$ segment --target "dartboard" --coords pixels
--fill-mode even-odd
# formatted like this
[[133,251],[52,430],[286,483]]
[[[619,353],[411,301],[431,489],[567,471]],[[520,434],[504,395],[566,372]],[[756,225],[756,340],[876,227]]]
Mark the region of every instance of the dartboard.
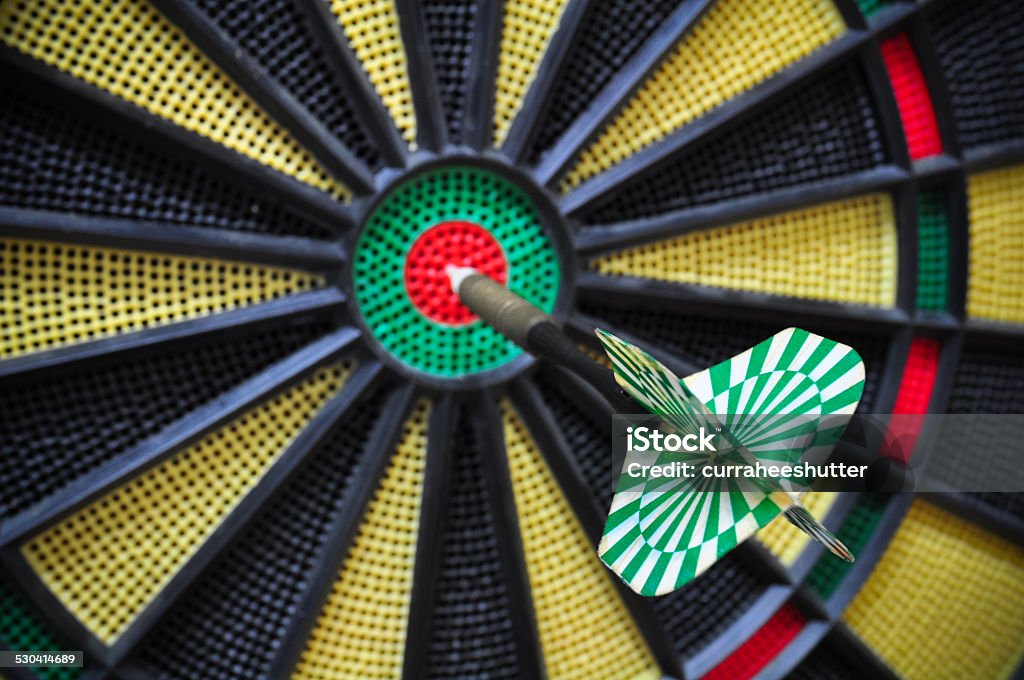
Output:
[[[84,651],[84,667],[0,669],[3,678],[695,678],[1006,677],[1018,671],[1024,644],[1024,503],[1017,494],[809,493],[806,505],[858,555],[851,566],[778,519],[681,590],[655,598],[636,596],[599,562],[595,549],[613,491],[610,410],[597,393],[576,378],[523,352],[460,304],[444,276],[447,264],[475,267],[549,313],[598,361],[597,327],[640,346],[681,376],[697,373],[793,325],[854,347],[867,367],[860,413],[1022,413],[1024,403],[1024,3],[991,0],[2,0],[0,21],[0,649],[15,651]],[[900,452],[911,467],[928,455],[911,431]],[[969,460],[956,460],[945,474],[969,475]]]

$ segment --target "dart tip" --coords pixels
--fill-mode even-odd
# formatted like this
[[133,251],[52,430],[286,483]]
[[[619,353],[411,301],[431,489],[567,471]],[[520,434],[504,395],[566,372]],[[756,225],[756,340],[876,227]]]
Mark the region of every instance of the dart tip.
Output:
[[815,519],[813,515],[801,505],[797,504],[789,507],[784,512],[785,517],[792,523],[816,540],[823,544],[833,554],[852,564],[855,559],[853,555],[845,545],[825,527]]
[[445,270],[449,278],[452,290],[454,294],[458,295],[463,281],[467,278],[478,273],[474,268],[468,267],[461,267],[454,265],[448,265]]

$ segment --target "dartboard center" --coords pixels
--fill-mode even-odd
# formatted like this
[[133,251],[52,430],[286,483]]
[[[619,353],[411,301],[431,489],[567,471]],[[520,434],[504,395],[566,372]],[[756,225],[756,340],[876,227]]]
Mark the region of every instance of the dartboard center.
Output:
[[449,265],[473,268],[493,278],[544,310],[552,313],[559,298],[563,267],[552,238],[552,225],[541,217],[555,212],[536,188],[506,168],[494,168],[464,161],[415,170],[399,180],[368,210],[353,250],[351,281],[355,310],[378,354],[409,377],[433,384],[472,385],[504,379],[527,360],[522,350],[476,317],[452,292],[446,270]]
[[507,262],[502,248],[490,232],[480,225],[471,222],[454,220],[442,222],[427,229],[415,241],[406,258],[404,271],[405,287],[412,304],[425,316],[436,323],[452,326],[462,326],[476,321],[477,317],[459,299],[451,288],[446,270],[446,266],[471,267],[505,285],[508,278]]

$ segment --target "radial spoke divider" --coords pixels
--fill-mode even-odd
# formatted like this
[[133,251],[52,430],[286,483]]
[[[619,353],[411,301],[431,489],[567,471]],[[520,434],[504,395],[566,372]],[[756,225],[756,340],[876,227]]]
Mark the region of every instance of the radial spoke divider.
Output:
[[496,404],[497,394],[493,391],[487,390],[471,396],[470,412],[476,440],[481,451],[490,453],[483,471],[488,497],[491,501],[502,572],[508,593],[509,610],[514,621],[512,627],[521,677],[544,678],[546,674],[541,644],[533,607],[533,601],[519,525],[505,442],[503,421]]
[[310,344],[283,360],[272,365],[215,400],[195,410],[128,451],[66,486],[60,493],[37,506],[12,518],[0,526],[0,549],[17,550],[23,541],[47,528],[106,493],[176,453],[195,443],[247,410],[292,386],[318,368],[350,351],[360,334],[355,328],[341,328]]
[[660,140],[627,157],[607,170],[586,181],[563,197],[561,203],[564,213],[576,215],[599,200],[605,200],[634,180],[691,148],[694,143],[704,139],[744,116],[756,114],[759,108],[788,94],[811,77],[836,65],[848,58],[870,39],[870,32],[849,31],[821,49],[731,100],[676,130]]
[[25,55],[6,45],[0,45],[0,60],[9,63],[38,80],[44,81],[60,89],[72,98],[76,112],[115,125],[120,133],[140,141],[146,145],[216,170],[238,186],[254,186],[333,230],[353,226],[354,219],[350,209],[326,193],[195,133],[191,132],[73,76]]
[[345,249],[339,243],[295,236],[283,236],[129,219],[88,216],[50,211],[4,207],[0,206],[0,237],[7,237],[49,241],[191,256],[216,257],[272,266],[280,266],[314,272],[322,272],[342,266],[346,259]]
[[1024,336],[1024,324],[1012,324],[973,319],[965,321],[964,328],[968,337],[977,338],[986,337],[994,344],[1002,344],[1008,346],[1018,346]]
[[364,194],[373,190],[373,176],[369,168],[359,159],[282,86],[264,70],[258,62],[240,49],[238,45],[192,3],[170,0],[151,0],[156,8],[167,18],[178,27],[237,84],[244,90],[275,120],[281,124],[333,174],[355,193]]
[[118,362],[130,356],[164,345],[195,340],[217,334],[226,336],[252,332],[268,326],[308,317],[337,315],[342,311],[346,300],[344,294],[334,287],[303,292],[269,301],[196,318],[28,354],[0,361],[0,387],[9,387],[10,381],[67,370],[73,366]]
[[111,663],[115,665],[127,659],[165,614],[219,555],[226,550],[234,539],[283,486],[320,443],[363,397],[380,384],[383,373],[381,364],[372,360],[358,367],[338,394],[331,398],[311,420],[257,484],[240,502],[160,592],[160,596],[151,603],[110,650]]
[[[528,380],[518,379],[510,386],[510,399],[526,425],[590,541],[595,551],[603,531],[605,509],[599,507],[588,491],[577,462],[552,416],[543,406],[543,400],[537,389]],[[610,574],[606,574],[613,584],[658,663],[662,673],[669,678],[683,678],[682,670],[672,642],[656,619],[648,601],[630,590],[617,578]]]
[[413,586],[408,615],[403,667],[403,678],[410,680],[421,677],[428,666],[429,649],[433,630],[432,613],[437,591],[437,581],[440,575],[444,544],[443,539],[447,515],[448,490],[451,483],[451,460],[457,413],[454,396],[448,394],[441,397],[432,409],[428,426],[428,444],[413,576]]
[[1005,144],[969,150],[965,152],[965,167],[971,172],[975,172],[1024,163],[1024,140]]
[[528,380],[518,379],[509,387],[511,400],[517,412],[522,418],[564,494],[571,504],[580,523],[594,548],[598,545],[604,525],[602,519],[605,509],[600,507],[586,489],[579,464],[569,448],[550,413],[544,409],[542,396]]
[[640,87],[644,81],[671,52],[679,42],[695,25],[715,0],[689,0],[672,13],[637,53],[616,75],[586,109],[563,134],[556,144],[546,153],[534,172],[535,179],[541,184],[553,188],[583,148],[597,136],[609,120]]
[[686,208],[651,217],[604,225],[588,225],[578,231],[575,237],[575,247],[582,258],[631,246],[755,218],[888,189],[910,182],[912,175],[908,170],[892,165],[884,165],[848,176],[826,180],[809,186],[796,186],[711,204]]
[[536,74],[525,95],[522,106],[514,119],[500,151],[517,164],[522,162],[543,120],[543,115],[557,95],[553,89],[564,67],[568,56],[580,37],[579,27],[591,11],[601,11],[602,8],[594,9],[592,0],[570,0],[561,16],[558,27],[546,49]]
[[282,638],[282,643],[267,676],[274,678],[288,677],[298,662],[321,611],[362,523],[366,509],[382,477],[389,465],[406,421],[413,409],[416,390],[415,386],[407,385],[395,391],[387,398],[346,494],[346,499],[321,550],[322,557],[315,567],[307,587],[300,600],[297,610]]
[[[606,171],[588,180],[561,199],[563,208],[567,214],[577,214],[596,202],[614,194],[632,181],[683,153],[695,143],[706,139],[740,118],[755,114],[762,107],[784,96],[809,78],[837,65],[847,59],[857,59],[873,63],[875,75],[882,74],[886,83],[888,77],[877,51],[877,40],[880,33],[910,20],[918,11],[917,7],[907,4],[889,13],[885,24],[872,25],[870,29],[862,29],[859,22],[852,22],[846,33],[811,55],[793,64],[751,89],[671,133],[664,138],[630,156]],[[545,169],[564,138],[552,150],[535,174],[551,188],[569,168],[569,164],[584,147],[582,141],[553,175]],[[902,128],[897,114],[884,122],[890,140],[902,145]],[[612,110],[617,110],[633,93],[633,89],[616,104]],[[907,167],[909,159],[897,156],[897,164]],[[869,77],[869,85],[875,86],[878,79]],[[566,137],[575,129],[575,125],[567,132]],[[851,14],[847,7],[842,14]]]
[[438,93],[432,55],[428,41],[428,34],[423,14],[422,4],[416,0],[393,0],[398,15],[401,34],[407,57],[406,61],[416,120],[417,142],[420,147],[433,151],[441,151],[447,143],[447,124]]
[[558,366],[551,366],[552,379],[567,385],[566,393],[574,395],[578,405],[582,411],[596,413],[600,415],[594,421],[600,424],[602,434],[610,441],[612,436],[612,417],[615,413],[612,407],[595,388],[572,373]]
[[[806,614],[811,619],[828,622],[831,618],[823,603],[819,598],[815,597],[804,588],[796,588],[790,601],[802,612]],[[822,632],[823,636],[827,630]]]
[[407,161],[408,150],[390,115],[363,71],[360,63],[353,53],[341,26],[325,0],[296,0],[296,4],[304,14],[310,27],[322,46],[325,59],[342,79],[353,107],[372,140],[376,143],[386,166],[403,167]]
[[929,502],[960,517],[981,528],[1017,546],[1024,548],[1024,519],[1001,512],[984,503],[970,501],[969,496],[959,492],[947,493],[925,493],[921,496]]
[[909,317],[906,312],[898,308],[847,305],[842,303],[785,297],[762,293],[649,280],[632,277],[611,277],[592,272],[584,272],[578,276],[579,295],[581,299],[663,310],[674,310],[680,313],[706,313],[717,316],[743,314],[749,318],[768,321],[784,320],[791,325],[804,323],[827,324],[852,330],[864,330],[867,326],[878,332],[892,332],[906,323]]
[[476,21],[472,43],[463,111],[464,130],[462,137],[463,144],[478,151],[490,147],[494,131],[493,119],[497,69],[501,46],[504,11],[504,3],[493,0],[473,0],[477,2]]
[[913,175],[920,181],[925,182],[930,180],[937,181],[956,175],[961,168],[961,160],[947,149],[940,154],[914,161],[913,168]]

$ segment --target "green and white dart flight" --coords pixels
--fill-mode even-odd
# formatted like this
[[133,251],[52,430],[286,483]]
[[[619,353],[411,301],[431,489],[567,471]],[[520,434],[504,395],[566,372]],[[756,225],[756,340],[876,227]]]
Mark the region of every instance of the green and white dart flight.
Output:
[[635,591],[648,596],[667,594],[694,579],[722,556],[782,513],[794,524],[848,562],[854,559],[847,549],[799,503],[809,480],[798,478],[766,478],[750,479],[711,477],[638,477],[627,474],[628,465],[666,466],[679,462],[700,466],[796,465],[802,461],[824,460],[842,434],[861,397],[864,384],[864,363],[852,348],[800,329],[789,328],[732,358],[682,380],[641,349],[602,330],[596,331],[611,361],[616,381],[634,400],[678,432],[697,432],[700,427],[717,432],[717,452],[649,451],[627,453],[599,547],[600,559]]

